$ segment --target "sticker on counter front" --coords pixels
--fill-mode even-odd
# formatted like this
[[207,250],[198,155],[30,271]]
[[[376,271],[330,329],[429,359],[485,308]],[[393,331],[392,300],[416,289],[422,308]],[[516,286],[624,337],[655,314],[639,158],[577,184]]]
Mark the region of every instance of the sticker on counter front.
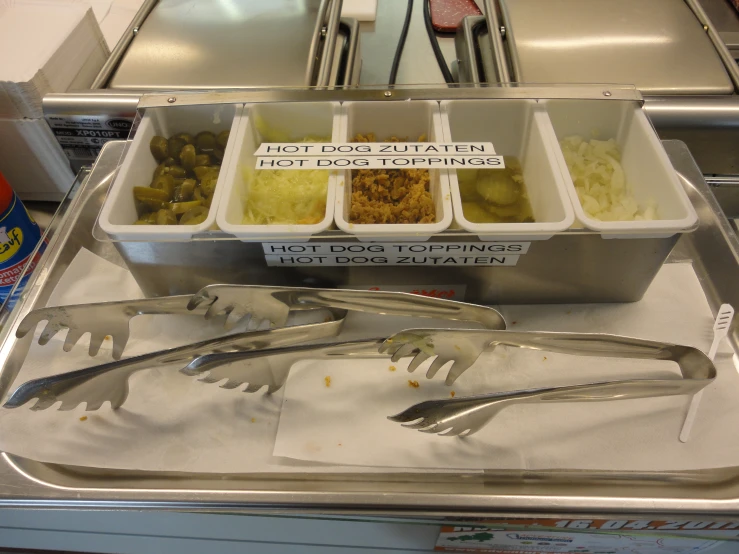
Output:
[[262,143],[254,154],[259,157],[266,156],[284,157],[305,156],[387,156],[430,155],[496,155],[492,142],[439,143],[417,142],[376,142],[372,143],[346,143],[338,144],[316,143]]
[[277,255],[288,254],[341,256],[354,254],[371,255],[383,254],[413,255],[423,254],[460,256],[461,255],[469,256],[491,254],[501,254],[522,255],[527,253],[531,243],[527,242],[414,242],[384,243],[332,242],[300,243],[262,243],[263,250],[266,255]]
[[494,155],[482,155],[434,156],[415,155],[413,156],[367,156],[363,157],[347,156],[267,157],[257,157],[255,169],[287,170],[314,169],[409,169],[484,168],[501,169],[505,167],[503,157]]
[[392,254],[371,256],[363,255],[329,256],[313,255],[309,256],[291,255],[266,255],[265,259],[268,266],[285,266],[289,267],[312,266],[320,265],[329,267],[344,266],[404,266],[515,266],[520,256],[504,254],[487,256],[479,255],[460,256],[438,255],[401,255]]
[[531,242],[470,242],[454,243],[450,242],[414,243],[264,243],[263,248],[267,265],[292,267],[309,266],[447,266],[516,266],[521,255],[528,251]]

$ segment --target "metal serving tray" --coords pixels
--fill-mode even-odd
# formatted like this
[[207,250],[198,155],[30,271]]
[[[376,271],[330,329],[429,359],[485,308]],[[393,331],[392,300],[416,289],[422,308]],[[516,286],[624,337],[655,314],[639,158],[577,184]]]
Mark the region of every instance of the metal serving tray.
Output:
[[[7,454],[0,454],[0,506],[71,507],[238,512],[320,513],[362,516],[377,515],[452,519],[462,521],[481,516],[529,517],[550,514],[584,517],[622,515],[628,518],[639,514],[726,517],[739,514],[739,467],[683,472],[495,471],[474,475],[423,474],[413,475],[376,474],[324,475],[299,474],[291,475],[249,474],[213,475],[124,471],[45,464]],[[0,359],[4,365],[0,377],[0,397],[5,397],[11,389],[27,344],[14,338],[14,330],[26,312],[43,305],[68,264],[82,247],[124,266],[112,243],[95,241],[91,231],[125,144],[119,141],[107,144],[91,173],[72,199],[19,304],[6,320],[0,335]],[[739,307],[739,242],[711,194],[684,143],[667,140],[665,148],[701,218],[697,231],[683,235],[668,261],[693,263],[713,311],[724,301]],[[736,320],[729,336],[736,351],[739,327]]]

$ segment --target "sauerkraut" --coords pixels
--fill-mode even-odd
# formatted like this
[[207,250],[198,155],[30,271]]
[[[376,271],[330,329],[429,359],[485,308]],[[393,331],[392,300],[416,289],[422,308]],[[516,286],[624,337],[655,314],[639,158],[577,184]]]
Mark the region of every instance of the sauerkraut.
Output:
[[570,136],[560,141],[560,145],[579,199],[586,214],[591,218],[603,221],[634,221],[659,219],[656,202],[652,200],[640,206],[633,194],[621,165],[621,154],[615,141],[611,139],[605,141],[594,139],[587,141],[580,136]]
[[[264,169],[256,170],[245,166],[242,170],[245,184],[244,213],[243,224],[248,225],[307,225],[320,223],[325,218],[328,187],[329,171],[316,169],[294,170],[276,170]],[[268,128],[261,119],[257,119],[257,128],[264,142],[289,142],[322,143],[331,142],[327,137],[308,136],[295,141],[284,131]]]
[[255,170],[244,168],[244,180],[247,185],[244,205],[245,215],[242,223],[250,225],[284,224],[317,224],[325,218],[329,174],[328,170]]

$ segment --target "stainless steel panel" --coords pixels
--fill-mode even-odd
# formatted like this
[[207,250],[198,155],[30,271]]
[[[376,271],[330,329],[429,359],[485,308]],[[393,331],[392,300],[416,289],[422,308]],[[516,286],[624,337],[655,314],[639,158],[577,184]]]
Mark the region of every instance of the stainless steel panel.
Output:
[[107,87],[117,89],[156,89],[231,88],[255,86],[301,86],[305,84],[306,69],[319,7],[320,0],[232,0],[225,2],[218,0],[160,0],[142,25],[122,59]]
[[688,146],[696,161],[704,174],[727,175],[735,175],[739,174],[739,104],[739,96],[733,95],[724,97],[647,97],[644,105],[646,112],[662,139],[675,139],[684,141]]
[[732,219],[739,218],[739,175],[735,175],[730,177],[721,176],[715,177],[707,177],[706,181],[717,200],[721,206],[727,218]]
[[509,38],[510,47],[520,61],[520,81],[532,83],[617,83],[634,85],[646,95],[670,94],[732,94],[734,87],[715,48],[693,12],[683,0],[569,0],[562,2],[547,0],[501,0],[507,9],[513,33]]
[[[291,475],[247,474],[218,475],[124,471],[46,464],[5,454],[0,457],[0,506],[107,509],[144,509],[247,513],[371,515],[435,518],[460,521],[473,517],[548,517],[638,519],[644,516],[735,518],[739,510],[739,467],[683,472],[497,471],[480,475],[394,474]],[[91,176],[72,203],[57,235],[53,238],[37,272],[33,276],[26,296],[0,334],[0,359],[3,363],[0,396],[5,394],[13,379],[5,379],[10,363],[20,347],[10,336],[13,328],[26,311],[43,302],[79,249],[84,247],[116,263],[122,263],[111,243],[97,242],[90,232],[123,146],[120,142],[107,145]],[[671,140],[664,144],[700,217],[699,229],[682,237],[671,257],[672,261],[692,261],[713,309],[725,301],[739,306],[739,243],[701,177],[685,146]],[[736,349],[737,321],[730,336]]]
[[[315,286],[331,288],[346,285],[358,288],[373,286],[414,285],[431,287],[448,284],[466,284],[465,300],[483,304],[617,302],[637,301],[641,298],[681,235],[665,239],[640,239],[606,240],[595,234],[574,231],[561,234],[545,241],[532,241],[528,253],[520,258],[516,267],[484,266],[446,267],[424,266],[392,267],[374,266],[346,267],[267,267],[261,244],[222,240],[173,243],[117,242],[116,247],[146,296],[193,293],[208,284],[219,283],[294,286]],[[476,237],[443,233],[429,241],[478,242]],[[344,241],[356,242],[344,234],[327,233],[309,243]]]
[[[360,85],[387,85],[393,58],[404,19],[407,2],[400,0],[377,0],[377,13],[375,22],[360,22],[361,44],[363,50],[362,71],[360,77]],[[423,14],[423,0],[414,0],[413,12],[402,58],[399,66],[397,80],[397,84],[434,84],[445,88],[443,76],[438,66],[425,29]],[[437,34],[441,50],[450,65],[455,58],[453,34],[446,37],[442,34]]]
[[699,2],[716,29],[719,35],[730,51],[735,58],[739,57],[739,12],[731,5],[730,0],[699,0]]

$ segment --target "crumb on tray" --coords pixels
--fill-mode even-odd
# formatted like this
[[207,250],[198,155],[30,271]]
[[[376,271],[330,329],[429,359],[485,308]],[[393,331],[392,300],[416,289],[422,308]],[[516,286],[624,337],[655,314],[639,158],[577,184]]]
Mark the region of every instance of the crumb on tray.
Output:
[[454,398],[455,396],[455,391],[451,390],[453,391],[450,391],[450,397]]
[[330,376],[326,376],[324,379],[325,385],[326,387],[330,387],[331,385],[331,378]]
[[409,387],[414,388],[419,388],[420,386],[419,382],[414,380],[408,380],[408,383]]
[[392,365],[390,365],[388,369],[392,372],[396,371],[396,366]]
[[89,418],[86,416],[82,416],[78,419],[82,422],[86,421]]

